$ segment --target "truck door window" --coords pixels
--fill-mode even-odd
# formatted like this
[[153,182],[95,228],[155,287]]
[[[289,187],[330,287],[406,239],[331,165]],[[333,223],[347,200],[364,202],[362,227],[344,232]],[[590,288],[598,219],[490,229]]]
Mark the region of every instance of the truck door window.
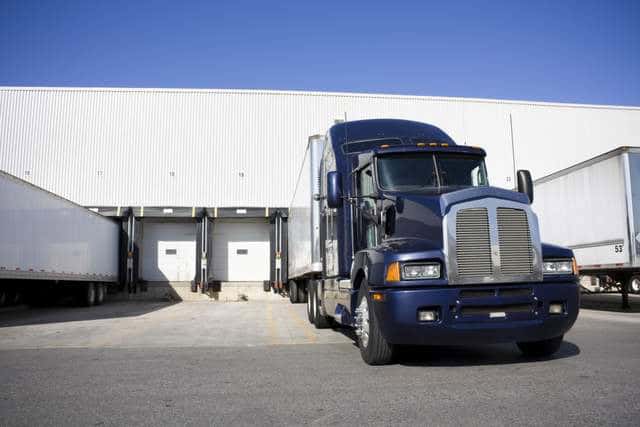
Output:
[[[361,245],[367,248],[374,247],[377,243],[377,230],[375,222],[360,213],[360,236]],[[361,170],[358,175],[358,195],[363,196],[370,195],[375,193],[375,188],[371,164],[369,166]],[[372,199],[367,197],[359,199],[359,206],[361,211],[367,212],[375,217],[376,212],[375,201]]]

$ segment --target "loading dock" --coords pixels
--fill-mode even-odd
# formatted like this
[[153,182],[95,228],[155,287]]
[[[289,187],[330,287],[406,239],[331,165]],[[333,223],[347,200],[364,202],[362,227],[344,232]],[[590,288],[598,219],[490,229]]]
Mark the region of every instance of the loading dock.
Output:
[[142,279],[151,282],[192,282],[196,274],[196,226],[194,222],[164,222],[145,220],[142,226],[142,232],[141,263],[140,267]]
[[214,280],[224,282],[261,282],[265,280],[269,280],[270,236],[269,224],[265,218],[235,219],[218,219],[213,222],[212,244],[213,250],[212,258],[213,262],[213,268],[211,275]]

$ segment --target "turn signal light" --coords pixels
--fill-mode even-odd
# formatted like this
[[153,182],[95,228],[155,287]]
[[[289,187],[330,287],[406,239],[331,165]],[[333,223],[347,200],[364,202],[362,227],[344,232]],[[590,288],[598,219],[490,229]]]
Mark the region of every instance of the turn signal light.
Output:
[[579,275],[579,267],[577,263],[577,261],[575,257],[573,257],[572,260],[572,266],[573,274],[577,276]]
[[389,264],[387,268],[385,280],[388,282],[395,282],[400,281],[400,267],[399,262],[394,262],[390,264]]
[[384,301],[384,294],[376,292],[372,294],[372,297],[373,301],[380,302]]

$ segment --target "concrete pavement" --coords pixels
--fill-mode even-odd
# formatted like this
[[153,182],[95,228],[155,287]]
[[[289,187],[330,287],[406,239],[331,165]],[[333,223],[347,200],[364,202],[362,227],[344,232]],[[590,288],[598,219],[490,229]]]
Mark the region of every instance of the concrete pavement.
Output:
[[637,425],[640,414],[640,319],[637,315],[583,311],[559,353],[550,360],[530,361],[521,357],[514,345],[404,349],[395,365],[376,367],[365,366],[348,334],[330,330],[317,331],[306,323],[304,305],[291,305],[284,301],[270,304],[242,303],[218,304],[182,303],[178,304],[118,303],[90,309],[56,308],[0,313],[0,424],[5,425],[338,425]]

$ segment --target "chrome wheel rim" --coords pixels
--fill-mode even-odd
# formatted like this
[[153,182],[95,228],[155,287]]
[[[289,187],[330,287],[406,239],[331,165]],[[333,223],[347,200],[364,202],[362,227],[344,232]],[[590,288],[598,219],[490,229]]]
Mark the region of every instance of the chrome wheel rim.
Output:
[[370,327],[369,322],[369,316],[368,305],[366,296],[362,298],[362,299],[356,311],[356,334],[359,338],[362,346],[364,348],[368,347]]
[[631,290],[636,293],[640,292],[640,279],[639,279],[636,278],[631,281]]

